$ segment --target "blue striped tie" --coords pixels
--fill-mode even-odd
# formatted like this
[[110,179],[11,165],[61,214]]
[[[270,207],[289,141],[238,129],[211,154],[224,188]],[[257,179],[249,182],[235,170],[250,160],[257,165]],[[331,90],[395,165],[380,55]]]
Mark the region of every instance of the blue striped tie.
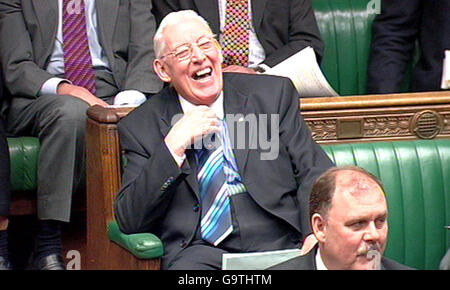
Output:
[[209,150],[205,148],[196,151],[198,163],[198,180],[199,184],[202,209],[201,228],[201,234],[203,239],[216,246],[228,236],[232,232],[233,228],[231,218],[229,195],[224,172],[224,161],[223,146],[221,143],[218,148],[214,148]]

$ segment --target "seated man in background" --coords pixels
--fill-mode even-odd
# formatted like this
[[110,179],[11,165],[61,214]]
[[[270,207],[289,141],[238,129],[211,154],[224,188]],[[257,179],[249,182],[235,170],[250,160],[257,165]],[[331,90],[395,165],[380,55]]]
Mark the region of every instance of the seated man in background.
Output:
[[314,235],[318,241],[318,245],[306,255],[297,257],[269,268],[273,270],[292,270],[296,269],[303,270],[357,270],[368,269],[405,270],[409,268],[386,258],[382,257],[386,244],[388,232],[388,226],[387,219],[388,215],[387,206],[384,190],[379,180],[374,176],[361,168],[353,166],[345,166],[331,168],[321,175],[313,185],[310,196],[310,219]]
[[195,11],[208,22],[214,34],[219,36],[224,56],[224,71],[230,71],[248,73],[253,73],[257,70],[261,72],[279,63],[308,46],[314,48],[319,64],[323,54],[323,45],[310,0],[219,0],[201,1],[187,0],[183,1],[175,0],[153,0],[153,11],[158,24],[170,12],[189,9]]
[[[299,248],[310,231],[307,208],[310,187],[316,177],[334,164],[314,141],[299,112],[299,96],[289,79],[273,76],[248,74],[222,73],[220,47],[206,21],[192,10],[184,10],[168,14],[162,21],[154,37],[155,53],[154,69],[161,79],[170,85],[121,120],[118,125],[120,140],[127,162],[115,206],[116,220],[124,233],[152,232],[162,239],[165,251],[162,261],[162,269],[221,269],[222,254],[232,252],[249,252]],[[248,143],[252,140],[260,141],[253,147]],[[209,137],[215,146],[207,141]]]
[[[427,91],[437,91],[442,88],[443,66],[446,51],[450,49],[450,0],[411,0],[407,1],[401,0],[384,0],[382,4],[381,14],[377,15],[373,23],[372,41],[368,73],[368,93],[399,93],[408,67],[413,59],[413,54],[417,40],[419,45],[419,60],[413,70],[409,89],[414,92]],[[448,75],[450,75],[450,51],[446,59]],[[450,84],[450,77],[444,80]]]
[[41,144],[37,172],[37,198],[38,228],[35,237],[31,268],[37,269],[65,269],[61,257],[61,222],[68,222],[70,218],[72,194],[78,191],[84,192],[84,135],[87,108],[96,104],[105,106],[121,93],[145,99],[144,94],[156,93],[161,87],[161,83],[151,70],[150,64],[153,59],[152,43],[150,33],[154,32],[155,24],[149,1],[143,0],[83,1],[63,0],[55,1],[0,0],[0,56],[6,88],[12,97],[3,103],[2,112],[6,115],[7,131],[15,135],[38,136]]

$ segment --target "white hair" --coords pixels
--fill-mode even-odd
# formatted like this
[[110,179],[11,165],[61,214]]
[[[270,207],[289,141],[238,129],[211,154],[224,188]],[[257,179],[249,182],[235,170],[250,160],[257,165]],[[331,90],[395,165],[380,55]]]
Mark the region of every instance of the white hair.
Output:
[[207,21],[202,17],[192,10],[182,10],[180,11],[172,12],[165,16],[161,22],[154,36],[153,41],[154,48],[156,59],[161,57],[166,45],[164,37],[164,30],[168,27],[174,25],[180,24],[185,22],[195,20],[201,23],[213,34],[209,25]]

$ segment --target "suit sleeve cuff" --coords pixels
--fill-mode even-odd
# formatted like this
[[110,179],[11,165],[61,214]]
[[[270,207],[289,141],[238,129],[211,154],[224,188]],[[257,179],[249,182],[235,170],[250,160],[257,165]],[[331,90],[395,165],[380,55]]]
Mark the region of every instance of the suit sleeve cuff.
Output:
[[114,105],[119,105],[123,106],[128,105],[139,105],[146,101],[146,97],[145,96],[142,92],[135,90],[126,90],[117,94],[115,98],[114,99]]
[[179,168],[181,168],[183,163],[186,158],[186,154],[184,154],[181,156],[179,156],[172,151],[169,146],[168,147],[166,142],[165,144],[168,149],[174,160],[177,164]]
[[263,73],[269,70],[271,68],[267,65],[262,63],[257,66],[257,67],[259,70],[259,72]]

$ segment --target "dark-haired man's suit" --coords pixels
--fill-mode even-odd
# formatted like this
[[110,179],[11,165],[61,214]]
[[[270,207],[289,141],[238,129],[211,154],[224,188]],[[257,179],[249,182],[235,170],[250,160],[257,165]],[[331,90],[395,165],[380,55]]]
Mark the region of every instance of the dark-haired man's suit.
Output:
[[[320,37],[320,33],[317,24],[312,8],[310,0],[251,0],[252,22],[258,39],[265,51],[266,57],[262,64],[272,67],[277,64],[306,47],[311,46],[316,53],[319,64],[322,57],[324,47]],[[153,0],[153,6],[152,11],[154,14],[158,25],[167,14],[174,11],[183,10],[194,10],[208,22],[214,34],[220,35],[220,25],[218,4],[218,0]]]
[[413,51],[418,40],[420,54],[418,63],[413,70],[410,85],[412,91],[440,91],[442,75],[444,54],[445,50],[450,50],[450,0],[384,0],[382,4],[381,14],[377,15],[373,25],[373,36],[368,74],[368,93],[395,93],[400,91],[408,65],[413,60]]
[[[0,115],[0,216],[6,216],[9,214],[10,204],[10,193],[9,189],[10,185],[10,170],[9,155],[8,146],[6,138],[6,132],[4,127],[4,123],[2,118]],[[1,77],[1,70],[0,72],[0,104],[3,100],[3,81]]]
[[[265,124],[259,116],[268,116],[268,125],[275,116],[279,116],[279,130],[261,127],[268,133],[269,138],[276,138],[274,134],[279,134],[279,143],[278,157],[273,160],[264,160],[261,147],[253,149],[247,145],[244,149],[238,146],[233,150],[242,180],[248,192],[231,196],[232,210],[239,233],[235,239],[228,237],[218,246],[223,249],[229,247],[242,252],[263,251],[299,247],[303,238],[311,232],[308,220],[308,206],[309,192],[313,182],[320,174],[333,165],[322,149],[313,140],[309,130],[299,114],[299,103],[298,94],[289,79],[272,76],[228,73],[224,73],[224,112],[237,117],[238,122],[250,116],[255,116],[259,127]],[[198,253],[206,256],[207,246],[200,245],[199,231],[200,217],[196,160],[192,148],[186,151],[187,157],[180,169],[163,141],[171,128],[172,118],[183,112],[177,95],[173,87],[167,87],[120,121],[118,127],[121,144],[127,159],[127,165],[124,170],[123,184],[116,201],[116,217],[122,231],[127,233],[152,232],[162,239],[164,246],[163,268],[170,268],[184,252],[193,245],[202,246],[205,250]],[[260,133],[255,129],[248,133],[257,137]],[[220,264],[220,257],[215,257],[216,262]],[[193,259],[202,259],[199,255]],[[232,124],[227,124],[230,131]]]

